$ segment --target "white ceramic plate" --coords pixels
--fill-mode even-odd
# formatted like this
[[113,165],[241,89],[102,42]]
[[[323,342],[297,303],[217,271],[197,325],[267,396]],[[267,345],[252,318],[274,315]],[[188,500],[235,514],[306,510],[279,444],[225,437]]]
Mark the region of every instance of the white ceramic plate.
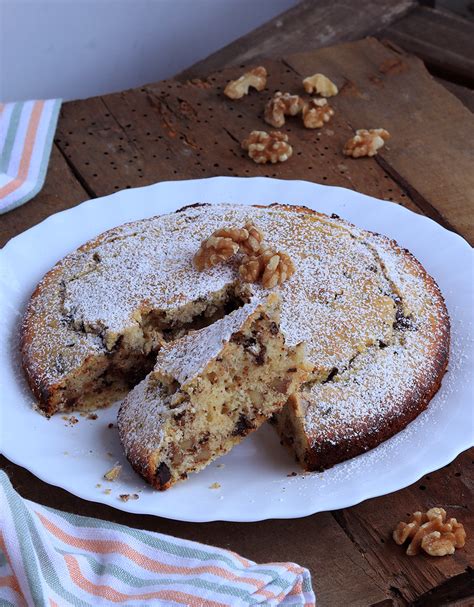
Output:
[[[5,456],[47,482],[61,487],[78,496],[128,511],[196,522],[217,520],[240,521],[300,517],[321,511],[351,506],[363,500],[403,488],[428,473],[448,463],[473,444],[473,398],[472,249],[464,240],[430,220],[391,203],[374,199],[349,190],[305,182],[258,178],[223,178],[166,182],[89,201],[53,216],[13,239],[0,252],[0,446]],[[199,201],[267,204],[275,201],[304,205],[325,213],[336,213],[361,227],[388,235],[413,252],[438,283],[446,299],[452,321],[452,347],[449,370],[438,393],[427,410],[403,431],[373,450],[322,473],[301,473],[288,451],[280,446],[276,433],[268,426],[263,427],[226,456],[164,493],[154,492],[134,473],[122,453],[116,428],[109,429],[108,424],[115,421],[117,406],[98,412],[98,419],[92,420],[77,415],[78,423],[73,425],[57,415],[48,421],[32,409],[33,399],[22,374],[18,351],[18,329],[25,304],[36,284],[55,262],[84,242],[108,229],[128,221],[173,211],[182,206]],[[117,461],[124,466],[119,481],[109,483],[101,477]],[[138,493],[140,499],[123,502],[118,495]]]

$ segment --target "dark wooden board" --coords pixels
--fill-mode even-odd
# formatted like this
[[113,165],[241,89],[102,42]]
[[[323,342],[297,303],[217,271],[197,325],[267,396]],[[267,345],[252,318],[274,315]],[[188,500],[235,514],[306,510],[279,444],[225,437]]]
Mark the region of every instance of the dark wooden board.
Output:
[[356,3],[352,4],[342,0],[304,0],[291,9],[280,15],[189,68],[183,71],[179,78],[183,80],[201,76],[220,69],[225,66],[236,65],[260,61],[265,58],[273,58],[305,50],[312,50],[344,41],[359,39],[387,26],[404,15],[416,6],[416,0],[360,0]]
[[460,99],[465,106],[470,109],[471,112],[474,112],[474,90],[452,82],[440,78],[436,78],[438,82],[453,94]]
[[394,42],[407,51],[415,54],[424,61],[431,71],[444,78],[474,88],[474,26],[473,22],[451,12],[427,7],[418,7],[376,35],[386,38]]
[[[372,37],[363,41],[291,56],[284,61],[302,77],[319,70],[333,78],[341,90],[336,99],[337,106],[353,128],[386,128],[392,135],[392,139],[377,157],[377,161],[399,183],[405,186],[415,203],[429,216],[465,237],[470,243],[474,244],[474,229],[473,214],[465,211],[472,208],[474,192],[474,122],[472,114],[463,104],[433,79],[420,60],[395,48],[384,46]],[[353,159],[350,164],[359,162]]]
[[231,101],[221,94],[226,82],[240,73],[240,68],[232,68],[210,75],[204,86],[172,80],[117,94],[66,104],[61,112],[57,143],[68,159],[81,174],[88,190],[94,195],[104,195],[123,188],[145,185],[159,180],[207,177],[216,175],[263,176],[308,180],[355,189],[373,196],[396,201],[413,210],[418,210],[406,194],[375,161],[351,163],[341,154],[342,145],[352,132],[342,113],[338,113],[328,127],[315,132],[303,128],[299,119],[290,120],[285,127],[295,147],[295,156],[287,163],[265,166],[254,164],[241,149],[240,142],[251,130],[267,128],[261,117],[265,99],[277,89],[292,90],[301,86],[300,78],[282,61],[267,63],[270,74],[267,91],[261,95],[253,94],[240,101]]
[[44,186],[41,191],[34,199],[23,206],[0,216],[0,247],[4,246],[9,239],[43,220],[52,214],[71,207],[89,198],[87,193],[76,178],[57,147],[53,145],[50,163]]

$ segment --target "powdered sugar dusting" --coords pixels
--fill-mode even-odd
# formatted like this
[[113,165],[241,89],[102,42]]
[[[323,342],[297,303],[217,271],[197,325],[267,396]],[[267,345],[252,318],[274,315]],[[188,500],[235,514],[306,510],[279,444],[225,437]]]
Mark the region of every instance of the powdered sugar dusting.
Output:
[[[261,208],[227,205],[213,205],[195,208],[122,226],[102,235],[96,243],[67,257],[59,264],[57,273],[48,280],[42,296],[33,301],[30,314],[41,314],[44,320],[27,349],[30,360],[43,362],[34,369],[39,381],[50,383],[66,375],[92,352],[104,351],[108,338],[138,324],[137,309],[173,311],[223,289],[238,278],[236,263],[223,264],[204,272],[193,269],[192,258],[201,241],[217,229],[226,226],[243,226],[249,219],[264,232],[266,243],[291,255],[296,267],[295,275],[279,289],[282,297],[281,327],[290,346],[305,340],[316,377],[324,377],[337,368],[341,381],[315,386],[310,393],[313,410],[308,410],[306,430],[311,435],[331,437],[335,426],[340,436],[365,431],[357,422],[365,415],[368,424],[381,424],[396,408],[397,399],[416,388],[418,377],[433,375],[433,342],[445,339],[441,327],[444,313],[441,296],[435,288],[427,288],[425,273],[385,239],[356,228],[340,220],[315,213],[295,212],[281,208]],[[394,330],[397,300],[401,295],[404,313],[413,315],[416,333]],[[197,367],[200,354],[181,369],[183,378]],[[261,296],[265,291],[258,285],[252,285],[253,294]],[[366,379],[359,385],[353,362],[359,365],[357,374]],[[212,339],[213,351],[219,339],[216,332]],[[336,387],[351,386],[345,395]],[[321,405],[330,402],[322,415]],[[57,365],[58,351],[63,359]]]
[[159,352],[155,368],[164,373],[168,374],[182,385],[197,375],[214,358],[218,356],[224,345],[234,333],[238,331],[249,317],[254,313],[260,304],[259,299],[255,297],[253,301],[227,315],[206,328],[192,332],[177,341],[165,345]]

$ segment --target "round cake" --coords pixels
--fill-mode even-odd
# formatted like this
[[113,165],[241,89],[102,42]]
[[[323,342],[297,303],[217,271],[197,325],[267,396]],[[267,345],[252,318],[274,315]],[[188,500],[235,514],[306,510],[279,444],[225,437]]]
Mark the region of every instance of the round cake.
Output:
[[304,341],[312,368],[309,380],[274,420],[284,441],[292,445],[299,460],[308,469],[322,469],[369,449],[402,429],[423,410],[438,389],[447,364],[449,348],[449,317],[439,288],[414,257],[387,238],[357,228],[336,216],[329,217],[302,207],[279,205],[258,207],[223,205],[193,205],[178,212],[123,225],[104,233],[64,258],[44,277],[33,294],[23,321],[21,347],[24,370],[41,409],[48,416],[57,411],[96,408],[122,397],[151,371],[160,347],[194,329],[208,325],[265,291],[261,285],[243,283],[239,279],[237,259],[199,273],[192,263],[201,241],[220,228],[242,226],[249,220],[261,230],[269,246],[289,254],[296,270],[289,280],[277,288],[282,298],[281,327],[289,347]]

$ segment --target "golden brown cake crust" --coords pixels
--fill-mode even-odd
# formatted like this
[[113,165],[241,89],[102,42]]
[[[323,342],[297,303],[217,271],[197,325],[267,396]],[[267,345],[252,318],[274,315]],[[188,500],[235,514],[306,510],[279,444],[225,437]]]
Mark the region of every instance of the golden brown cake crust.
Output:
[[[192,268],[192,257],[202,239],[219,227],[243,224],[250,219],[263,231],[271,246],[289,252],[296,265],[296,273],[280,289],[283,303],[282,324],[289,346],[305,339],[314,368],[314,380],[322,391],[338,386],[337,380],[349,373],[354,360],[362,363],[379,349],[389,352],[395,349],[413,363],[403,383],[399,364],[385,370],[399,374],[392,394],[382,394],[377,385],[377,374],[363,397],[355,396],[343,415],[335,409],[319,420],[316,406],[305,410],[303,432],[308,445],[302,462],[310,469],[324,468],[371,448],[402,429],[424,409],[439,387],[447,364],[449,347],[449,317],[437,285],[410,253],[389,239],[357,228],[335,216],[329,217],[305,207],[274,204],[269,207],[242,207],[230,205],[191,205],[174,214],[144,220],[117,227],[99,236],[62,260],[44,277],[32,296],[23,322],[21,344],[23,364],[30,385],[46,415],[78,404],[61,398],[70,373],[87,368],[93,387],[117,348],[116,338],[120,331],[137,328],[133,314],[155,308],[167,310],[207,296],[235,282],[238,275],[233,262],[200,274]],[[130,289],[125,299],[114,282],[119,266],[114,265],[117,255],[135,267],[141,258],[151,260],[138,284],[132,270],[123,270]],[[402,309],[407,300],[421,317],[430,318],[431,330],[410,327],[410,311]],[[94,394],[94,405],[110,403],[110,393],[105,390],[103,400],[100,394]],[[360,374],[383,371],[369,361]],[[169,281],[162,260],[172,263],[170,270],[177,280]],[[132,379],[121,395],[138,382]],[[394,329],[396,323],[409,326],[402,330]],[[408,346],[398,343],[401,337],[408,339]],[[154,353],[146,363],[152,369]],[[251,286],[254,292],[261,290],[259,286]],[[339,376],[331,376],[337,366]],[[402,296],[397,302],[397,288]]]
[[[430,319],[419,331],[423,333],[425,351],[422,363],[411,376],[407,373],[405,382],[398,382],[399,392],[393,399],[385,398],[374,404],[377,408],[377,420],[371,419],[366,415],[357,416],[355,410],[351,419],[345,419],[343,423],[335,424],[329,429],[306,423],[303,432],[306,443],[303,448],[295,448],[295,437],[297,433],[293,428],[294,420],[304,417],[307,423],[309,417],[308,410],[315,407],[314,402],[303,408],[301,395],[292,397],[287,406],[287,415],[276,420],[282,441],[293,450],[297,452],[297,457],[304,468],[309,471],[322,471],[376,447],[402,430],[421,413],[426,409],[430,401],[441,387],[442,379],[447,368],[449,357],[450,335],[450,321],[443,297],[435,281],[425,270],[419,261],[406,249],[401,249],[395,241],[382,236],[376,235],[380,245],[396,257],[399,264],[405,263],[413,273],[418,274],[421,279],[427,298],[430,302]],[[371,390],[365,395],[370,406],[373,395]],[[350,391],[350,386],[342,384],[341,390]]]

